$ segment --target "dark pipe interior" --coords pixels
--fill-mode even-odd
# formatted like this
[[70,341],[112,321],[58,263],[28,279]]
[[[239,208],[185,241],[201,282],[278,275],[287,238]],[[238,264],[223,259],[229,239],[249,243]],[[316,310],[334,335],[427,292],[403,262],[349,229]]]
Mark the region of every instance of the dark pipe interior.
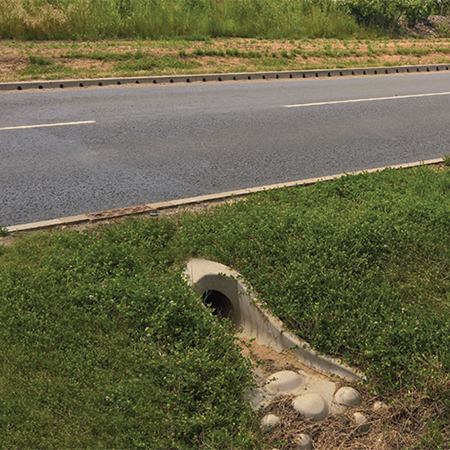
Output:
[[225,317],[231,320],[233,319],[234,312],[232,303],[227,296],[220,292],[215,290],[209,290],[204,293],[202,297],[203,301],[206,305],[210,306],[214,315],[217,315],[220,319]]

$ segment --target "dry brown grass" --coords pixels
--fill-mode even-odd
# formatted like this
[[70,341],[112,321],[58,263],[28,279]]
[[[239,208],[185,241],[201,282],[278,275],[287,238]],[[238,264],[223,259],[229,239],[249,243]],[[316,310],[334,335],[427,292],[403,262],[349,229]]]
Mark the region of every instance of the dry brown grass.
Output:
[[[49,41],[37,42],[0,40],[0,82],[37,79],[83,78],[164,74],[235,72],[277,70],[297,70],[345,67],[391,66],[417,64],[450,63],[450,40],[440,38],[423,39],[373,40],[326,40],[322,39],[310,40],[261,40],[229,38],[231,39],[217,39],[205,42],[187,41],[124,41],[118,40],[87,42]],[[134,67],[132,63],[135,59],[136,51],[147,58],[151,58],[156,62],[144,70]],[[43,58],[50,63],[36,72],[30,70],[30,56]],[[122,56],[123,62],[108,60],[107,55]],[[239,51],[239,56],[227,55],[227,51]],[[170,63],[159,63],[170,56]],[[199,50],[204,51],[204,55],[194,54]],[[104,55],[103,59],[99,58],[99,54]]]
[[[449,448],[445,443],[450,441],[450,433],[438,439],[442,442],[441,447],[430,445],[433,439],[427,427],[427,419],[432,416],[433,406],[424,399],[404,396],[384,398],[370,393],[369,389],[358,386],[358,390],[362,392],[364,401],[360,407],[352,408],[339,415],[331,415],[319,422],[304,419],[301,414],[292,409],[292,397],[280,398],[274,401],[261,414],[276,414],[280,419],[280,424],[271,429],[266,435],[267,441],[273,446],[281,450],[293,450],[298,448],[298,436],[303,433],[309,434],[313,441],[315,450],[394,450],[438,448],[444,449]],[[352,417],[355,412],[361,412],[370,424],[370,430],[363,434],[358,433],[358,429],[352,422]],[[386,407],[375,411],[373,407],[374,403],[383,400]],[[428,434],[430,438],[427,446]]]
[[[308,434],[312,439],[315,450],[366,450],[449,449],[450,437],[450,427],[447,427],[446,435],[439,433],[430,425],[436,417],[444,417],[443,407],[419,391],[393,395],[383,396],[375,393],[368,387],[360,384],[337,380],[329,375],[304,365],[291,352],[278,353],[273,349],[253,343],[249,348],[249,341],[241,340],[243,354],[251,359],[254,365],[259,367],[266,379],[276,372],[283,370],[301,370],[318,377],[325,378],[336,383],[336,391],[343,386],[352,386],[360,392],[364,402],[358,407],[350,408],[342,414],[328,416],[319,423],[306,419],[292,407],[293,396],[278,397],[259,412],[261,418],[269,413],[280,417],[280,423],[266,432],[265,439],[269,446],[278,450],[298,450],[300,434]],[[371,426],[367,433],[359,433],[358,427],[353,424],[353,415],[356,411],[363,414]],[[441,384],[450,382],[449,376],[443,376],[435,381]],[[382,408],[377,409],[373,407],[377,402],[383,404]]]

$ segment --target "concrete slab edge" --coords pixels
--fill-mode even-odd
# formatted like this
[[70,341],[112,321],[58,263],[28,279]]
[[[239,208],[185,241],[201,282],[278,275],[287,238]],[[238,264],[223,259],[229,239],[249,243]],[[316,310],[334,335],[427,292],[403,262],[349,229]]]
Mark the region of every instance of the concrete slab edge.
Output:
[[[433,159],[400,164],[346,173],[335,174],[329,176],[319,177],[269,185],[230,191],[193,197],[153,203],[142,205],[156,211],[195,204],[205,203],[209,201],[217,201],[224,200],[236,197],[240,197],[267,190],[298,186],[308,186],[323,181],[329,181],[340,178],[347,175],[356,175],[364,173],[374,173],[389,168],[394,169],[411,168],[423,165],[433,165],[443,163],[443,158]],[[90,214],[82,214],[73,216],[4,227],[10,232],[31,231],[58,226],[68,225],[91,221]],[[139,213],[130,212],[126,212],[121,216],[115,216],[114,218],[130,215],[139,215]],[[109,211],[103,211],[104,215],[107,216]],[[133,208],[125,208],[123,209],[132,211]]]
[[109,86],[184,83],[261,80],[322,78],[352,76],[377,75],[406,74],[446,71],[450,71],[450,63],[448,64],[439,64],[417,65],[382,67],[348,68],[305,70],[254,72],[210,74],[164,75],[129,77],[122,77],[79,79],[48,80],[7,82],[0,83],[0,91],[18,91],[34,89],[40,90],[51,89],[76,88]]

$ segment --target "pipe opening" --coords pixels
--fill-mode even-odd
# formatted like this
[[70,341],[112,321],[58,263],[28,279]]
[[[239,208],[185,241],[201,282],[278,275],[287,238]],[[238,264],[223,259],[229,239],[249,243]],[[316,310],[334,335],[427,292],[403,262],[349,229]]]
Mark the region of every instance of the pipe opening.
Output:
[[83,83],[81,83],[80,82],[79,87],[84,87]]
[[234,313],[234,309],[232,304],[228,297],[222,293],[216,290],[207,290],[202,296],[203,302],[212,309],[212,313],[220,318],[227,318],[233,321]]

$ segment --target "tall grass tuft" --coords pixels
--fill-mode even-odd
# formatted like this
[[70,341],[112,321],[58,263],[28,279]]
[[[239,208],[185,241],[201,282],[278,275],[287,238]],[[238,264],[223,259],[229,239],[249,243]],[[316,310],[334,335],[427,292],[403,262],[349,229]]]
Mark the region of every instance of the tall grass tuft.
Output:
[[364,34],[363,28],[337,4],[331,0],[102,0],[0,0],[0,38],[42,39],[92,39],[117,37],[124,38],[198,37],[202,36],[219,37],[292,38],[313,37],[329,37],[344,38],[356,33]]

